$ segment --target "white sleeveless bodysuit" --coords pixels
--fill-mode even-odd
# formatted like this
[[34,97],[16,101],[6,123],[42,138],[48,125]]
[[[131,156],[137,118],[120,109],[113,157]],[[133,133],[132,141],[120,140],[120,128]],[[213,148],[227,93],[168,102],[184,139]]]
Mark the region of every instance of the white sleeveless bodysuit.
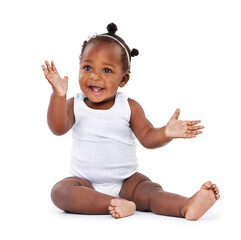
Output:
[[110,195],[118,197],[123,181],[137,171],[136,147],[135,138],[130,126],[130,120],[131,112],[127,97],[122,93],[117,93],[116,96],[114,105],[108,110],[98,110],[89,108],[85,103],[84,100],[86,96],[79,92],[74,99],[74,107],[75,123],[73,127],[73,141],[70,165],[70,173],[75,176],[83,178],[90,182],[97,191]]

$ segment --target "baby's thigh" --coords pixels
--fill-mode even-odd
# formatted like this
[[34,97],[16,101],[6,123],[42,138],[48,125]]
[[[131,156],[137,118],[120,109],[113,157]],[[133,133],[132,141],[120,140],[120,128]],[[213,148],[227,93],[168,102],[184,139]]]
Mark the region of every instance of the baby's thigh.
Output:
[[86,180],[82,178],[73,176],[72,177],[68,177],[63,179],[63,180],[60,181],[55,184],[52,190],[60,188],[62,189],[66,189],[67,187],[67,189],[75,186],[83,186],[88,187],[94,189],[90,182],[89,182]]
[[56,183],[53,187],[51,191],[51,198],[55,205],[58,205],[59,202],[64,202],[62,201],[66,198],[69,198],[70,194],[76,192],[76,187],[81,186],[93,189],[95,188],[86,180],[78,177],[74,177],[74,176],[72,177],[68,177]]

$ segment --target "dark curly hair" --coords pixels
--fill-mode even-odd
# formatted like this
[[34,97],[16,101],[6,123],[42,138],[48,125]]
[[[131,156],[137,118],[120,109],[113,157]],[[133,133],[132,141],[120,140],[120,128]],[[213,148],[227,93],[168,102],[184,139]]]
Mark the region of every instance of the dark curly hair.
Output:
[[[111,23],[107,26],[108,33],[97,35],[91,38],[87,41],[84,41],[82,47],[81,53],[79,57],[79,58],[81,62],[81,57],[86,47],[90,42],[95,41],[113,42],[120,45],[118,42],[119,41],[124,45],[129,54],[129,56],[130,58],[128,62],[128,57],[124,48],[122,46],[122,55],[121,59],[123,67],[123,71],[127,71],[130,72],[130,67],[128,63],[131,62],[131,57],[137,56],[139,53],[139,51],[138,50],[134,48],[135,49],[130,50],[128,46],[122,38],[115,34],[118,29],[116,25],[117,24]],[[108,35],[115,38],[115,39],[109,37],[104,35]],[[114,40],[117,39],[118,41]]]

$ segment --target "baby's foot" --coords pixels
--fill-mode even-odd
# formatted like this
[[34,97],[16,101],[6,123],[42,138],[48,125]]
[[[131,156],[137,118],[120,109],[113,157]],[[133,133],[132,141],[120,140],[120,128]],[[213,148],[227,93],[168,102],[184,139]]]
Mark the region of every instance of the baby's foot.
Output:
[[204,183],[201,188],[194,196],[187,200],[187,203],[184,208],[184,215],[187,220],[197,220],[207,212],[209,208],[211,208],[216,201],[220,198],[219,191],[216,185],[209,181],[205,183]]
[[112,199],[108,208],[109,209],[109,213],[113,216],[111,217],[120,218],[121,218],[129,216],[133,214],[134,214],[135,210],[136,210],[136,206],[134,202],[119,198],[117,199]]

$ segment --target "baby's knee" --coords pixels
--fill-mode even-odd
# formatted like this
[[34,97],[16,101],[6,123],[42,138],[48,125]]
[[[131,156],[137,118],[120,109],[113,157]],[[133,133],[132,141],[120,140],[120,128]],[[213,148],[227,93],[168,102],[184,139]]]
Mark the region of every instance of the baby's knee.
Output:
[[138,210],[143,211],[150,211],[150,202],[153,197],[157,191],[158,192],[163,191],[162,187],[158,184],[151,181],[144,181],[140,183],[137,186],[133,196],[133,200],[136,204]]
[[57,207],[63,210],[65,210],[63,204],[64,195],[66,194],[61,186],[61,184],[60,183],[56,183],[53,187],[51,191],[51,197],[52,201],[55,205]]
[[64,181],[59,181],[61,182],[56,183],[53,187],[51,191],[51,197],[52,201],[56,207],[57,207],[62,210],[67,211],[68,211],[68,203],[70,199],[70,194],[72,186],[71,186]]

